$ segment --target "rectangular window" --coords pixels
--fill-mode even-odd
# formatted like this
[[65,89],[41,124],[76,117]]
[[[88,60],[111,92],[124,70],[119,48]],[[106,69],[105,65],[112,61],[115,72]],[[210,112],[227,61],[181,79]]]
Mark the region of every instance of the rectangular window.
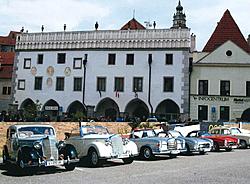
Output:
[[10,95],[11,93],[11,87],[6,88],[9,89],[7,91],[7,95]]
[[56,80],[56,91],[64,91],[64,77],[57,77]]
[[104,77],[97,77],[97,91],[106,91],[106,78]]
[[133,92],[142,92],[143,90],[143,78],[141,77],[134,77],[133,80]]
[[126,61],[126,65],[134,65],[134,54],[127,54]]
[[200,95],[208,95],[208,80],[199,80],[198,93]]
[[25,80],[18,80],[18,90],[25,90]]
[[173,63],[173,54],[166,54],[166,58],[165,63],[167,65],[172,65]]
[[108,54],[108,65],[115,65],[116,55],[117,54]]
[[223,96],[230,96],[230,81],[220,81],[220,95]]
[[65,64],[66,57],[66,53],[58,53],[57,56],[57,63],[60,64]]
[[2,89],[2,93],[3,95],[7,95],[7,90],[8,88],[7,87],[3,87]]
[[38,54],[37,60],[37,64],[43,64],[43,54]]
[[35,81],[34,90],[42,90],[42,79],[44,78],[40,77],[35,77]]
[[174,78],[172,77],[164,77],[163,91],[166,92],[173,92],[174,90]]
[[115,77],[115,86],[114,91],[121,92],[125,91],[124,90],[124,78],[122,77]]
[[220,106],[220,120],[223,121],[229,121],[230,112],[229,111],[229,106]]
[[250,81],[247,81],[246,84],[246,96],[249,97],[250,97]]
[[31,59],[29,58],[24,58],[24,69],[30,69],[31,67]]
[[74,91],[82,91],[82,78],[80,77],[75,77],[74,80]]
[[82,58],[74,58],[73,65],[73,69],[81,69],[82,67]]
[[208,120],[208,106],[203,105],[199,105],[198,108],[198,119],[199,121]]

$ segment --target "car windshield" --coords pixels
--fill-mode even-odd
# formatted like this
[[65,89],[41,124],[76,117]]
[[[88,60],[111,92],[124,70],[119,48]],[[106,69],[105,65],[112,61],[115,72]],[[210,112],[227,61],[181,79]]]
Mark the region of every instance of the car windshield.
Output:
[[241,131],[237,128],[231,128],[231,133],[234,134],[241,134]]
[[39,127],[33,126],[35,127],[22,127],[18,129],[18,136],[21,137],[27,137],[39,135],[53,135],[51,136],[55,135],[54,129],[50,127]]
[[134,137],[137,138],[151,137],[155,137],[156,135],[154,131],[152,130],[142,130],[138,131],[135,131],[134,133]]
[[180,137],[184,137],[183,136],[180,132],[176,131],[169,131],[170,135],[174,138]]
[[81,129],[83,135],[90,134],[98,134],[100,135],[109,134],[108,130],[107,129],[107,128],[100,126],[82,126]]

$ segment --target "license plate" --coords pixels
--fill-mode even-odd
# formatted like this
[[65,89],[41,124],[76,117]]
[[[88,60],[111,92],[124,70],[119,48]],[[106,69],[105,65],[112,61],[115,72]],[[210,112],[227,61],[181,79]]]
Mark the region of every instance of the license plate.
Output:
[[178,150],[175,150],[171,151],[171,154],[179,154],[181,152]]
[[64,164],[63,160],[59,160],[57,161],[46,161],[45,166],[50,166],[63,165]]

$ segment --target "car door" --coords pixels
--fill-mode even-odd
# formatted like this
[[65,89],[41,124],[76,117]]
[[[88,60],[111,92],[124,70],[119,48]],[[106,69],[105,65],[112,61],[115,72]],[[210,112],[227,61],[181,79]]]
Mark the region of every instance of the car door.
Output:
[[8,151],[10,158],[10,159],[15,160],[17,155],[18,146],[17,133],[15,128],[13,127],[9,129],[7,137],[7,145]]

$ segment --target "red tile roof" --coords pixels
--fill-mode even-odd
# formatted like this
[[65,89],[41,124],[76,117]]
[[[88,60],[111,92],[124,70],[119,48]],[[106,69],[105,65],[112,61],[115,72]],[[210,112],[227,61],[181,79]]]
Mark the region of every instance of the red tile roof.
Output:
[[217,26],[215,30],[205,46],[203,50],[203,52],[210,52],[214,51],[217,47],[221,45],[227,41],[230,40],[247,52],[250,53],[250,47],[241,32],[238,26],[231,15],[229,10],[226,10],[223,16]]
[[15,45],[16,41],[16,35],[18,32],[11,31],[8,36],[0,36],[0,45]]
[[122,30],[130,30],[128,29],[132,30],[145,29],[146,29],[143,25],[138,22],[134,17],[133,19],[132,19],[124,25],[121,29]]
[[12,64],[13,66],[15,56],[15,52],[0,52],[0,62],[2,65],[5,64]]
[[10,65],[5,66],[7,65],[2,66],[1,64],[0,71],[0,79],[11,79],[12,78],[13,66],[12,65],[8,66]]

